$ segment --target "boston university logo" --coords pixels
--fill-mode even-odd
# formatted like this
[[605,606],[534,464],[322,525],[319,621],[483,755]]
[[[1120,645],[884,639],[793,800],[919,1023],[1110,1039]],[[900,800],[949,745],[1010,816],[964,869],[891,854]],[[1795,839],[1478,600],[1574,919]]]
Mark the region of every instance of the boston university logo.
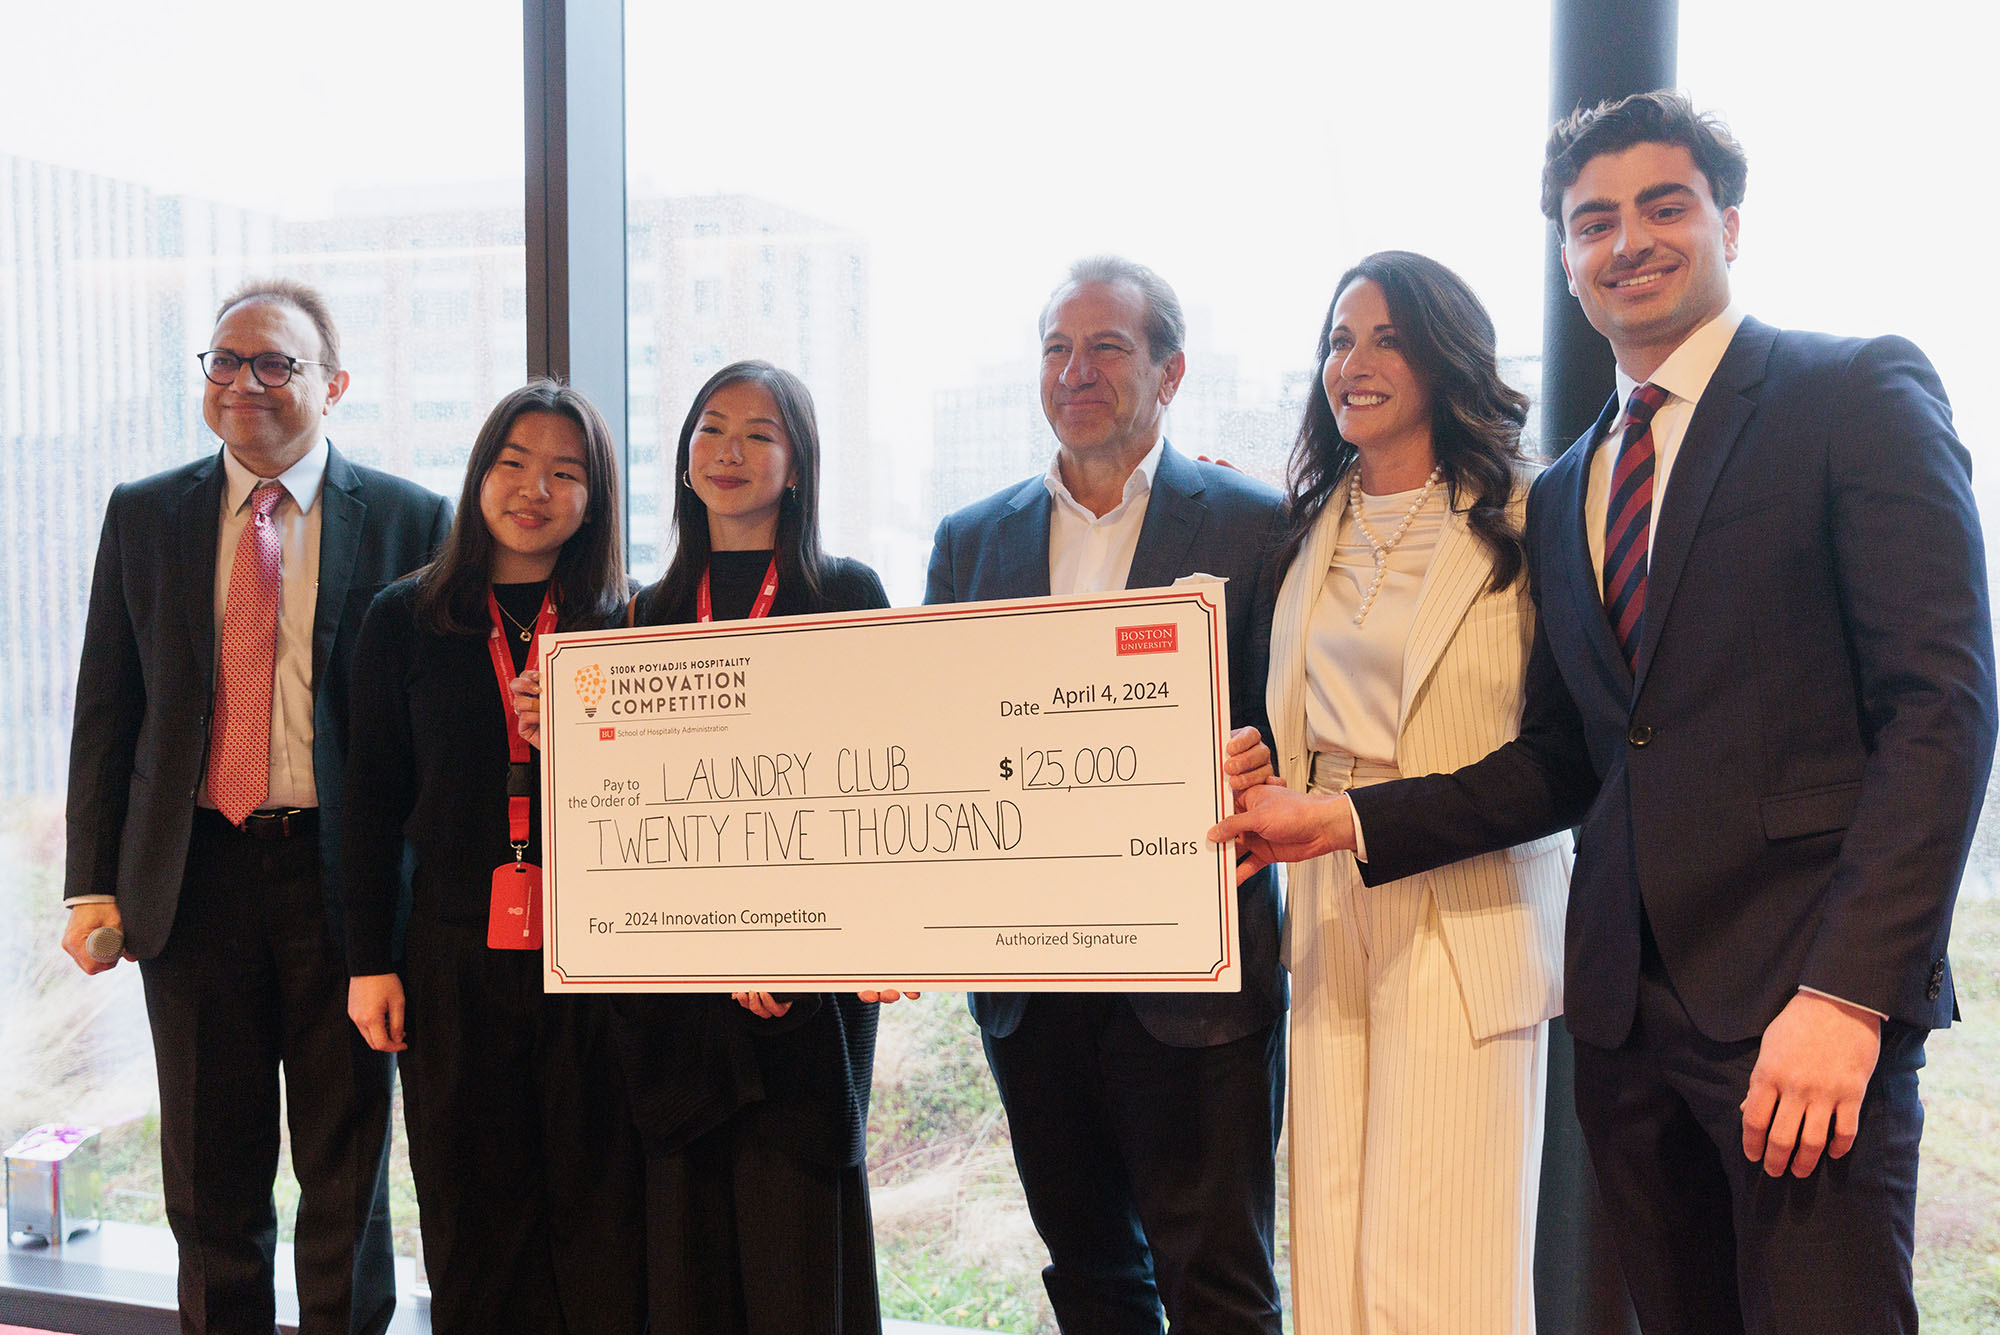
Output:
[[1171,623],[1137,626],[1121,626],[1116,628],[1116,652],[1119,656],[1177,652],[1177,626]]

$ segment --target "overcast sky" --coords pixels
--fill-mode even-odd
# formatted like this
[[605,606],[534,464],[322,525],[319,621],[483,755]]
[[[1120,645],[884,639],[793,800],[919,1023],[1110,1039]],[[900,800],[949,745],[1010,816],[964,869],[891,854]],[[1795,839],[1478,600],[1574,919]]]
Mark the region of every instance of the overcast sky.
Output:
[[[1539,345],[1542,225],[1534,206],[1546,87],[1546,3],[1050,3],[981,7],[904,3],[714,5],[635,0],[629,4],[628,153],[636,188],[668,193],[747,191],[863,234],[871,245],[874,429],[896,442],[926,439],[933,388],[969,382],[976,366],[1033,355],[1033,314],[1069,259],[1112,248],[1154,264],[1180,289],[1199,327],[1273,392],[1280,373],[1305,365],[1334,278],[1361,253],[1392,245],[1427,251],[1462,271],[1495,312],[1504,352]],[[519,5],[498,0],[363,0],[288,9],[112,0],[10,7],[0,81],[0,150],[301,216],[325,213],[346,188],[519,179],[521,146]],[[1995,416],[1971,397],[1999,356],[1993,269],[1954,241],[1996,203],[1983,31],[1974,4],[1820,3],[1805,26],[1793,4],[1682,0],[1681,86],[1727,115],[1752,154],[1736,288],[1750,309],[1774,321],[1846,332],[1909,332],[1939,361],[1974,449],[1991,437]]]

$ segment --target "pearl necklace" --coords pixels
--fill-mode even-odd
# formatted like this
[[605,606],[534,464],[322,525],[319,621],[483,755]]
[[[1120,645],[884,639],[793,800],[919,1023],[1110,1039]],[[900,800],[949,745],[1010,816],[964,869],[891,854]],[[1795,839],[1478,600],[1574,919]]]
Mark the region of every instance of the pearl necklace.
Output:
[[1348,493],[1348,508],[1373,553],[1374,567],[1373,578],[1353,618],[1353,624],[1361,626],[1384,581],[1389,556],[1405,537],[1415,519],[1429,499],[1442,477],[1442,464],[1434,467],[1414,502],[1410,505],[1386,543],[1379,540],[1365,518],[1358,461],[1350,474]]

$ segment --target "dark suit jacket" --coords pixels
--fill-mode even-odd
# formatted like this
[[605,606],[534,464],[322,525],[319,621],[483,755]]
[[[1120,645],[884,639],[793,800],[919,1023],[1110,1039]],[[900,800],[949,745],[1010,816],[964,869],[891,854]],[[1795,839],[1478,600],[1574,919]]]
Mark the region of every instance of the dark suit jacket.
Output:
[[1957,886],[1991,762],[1996,722],[1993,650],[1982,545],[1968,471],[1941,384],[1922,353],[1902,339],[1851,340],[1787,331],[1745,320],[1689,421],[1659,512],[1635,681],[1613,641],[1588,553],[1583,514],[1588,454],[1618,405],[1541,477],[1531,494],[1527,546],[1539,613],[1521,738],[1468,769],[1355,792],[1373,884],[1582,820],[1567,921],[1566,1020],[1576,1037],[1606,1048],[1624,1041],[1634,1016],[1643,904],[1665,966],[1698,1029],[1719,1042],[1757,1037],[1803,984],[1924,1029],[1949,1023],[1954,1003],[1945,952]]
[[[219,454],[113,489],[96,562],[78,681],[68,792],[65,894],[116,893],[129,953],[145,960],[164,947],[175,917],[208,743],[215,671],[214,590],[217,536],[226,477]],[[348,669],[363,613],[379,589],[428,560],[450,527],[451,507],[443,498],[395,476],[351,464],[330,448],[321,494],[321,552],[313,637],[314,757],[323,876],[335,941],[340,941],[335,870],[348,714]]]
[[[1264,702],[1272,614],[1278,585],[1270,564],[1282,525],[1281,498],[1275,490],[1231,469],[1189,460],[1168,445],[1162,453],[1126,587],[1138,589],[1169,585],[1180,576],[1200,572],[1228,578],[1226,595],[1232,726],[1255,725],[1270,740]],[[1051,497],[1041,476],[947,515],[938,528],[929,567],[927,604],[1048,596]],[[1129,1000],[1151,1035],[1174,1046],[1212,1046],[1243,1037],[1276,1020],[1285,1007],[1285,984],[1278,960],[1278,908],[1274,882],[1267,871],[1242,886],[1239,911],[1244,987],[1238,994],[1135,993]],[[1004,1038],[1018,1026],[1028,998],[1020,993],[973,993],[971,1011],[984,1030]]]

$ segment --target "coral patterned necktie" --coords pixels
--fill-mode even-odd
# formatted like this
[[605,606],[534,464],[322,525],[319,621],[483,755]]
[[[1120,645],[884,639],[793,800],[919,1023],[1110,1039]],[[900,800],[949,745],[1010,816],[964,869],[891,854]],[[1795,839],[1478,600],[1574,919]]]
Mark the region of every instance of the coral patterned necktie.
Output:
[[1668,392],[1649,382],[1637,387],[1630,398],[1619,454],[1613,467],[1603,554],[1603,596],[1608,618],[1629,669],[1635,669],[1637,648],[1645,610],[1656,453],[1651,430],[1652,417],[1668,398]]
[[253,513],[236,546],[224,612],[217,694],[213,712],[208,779],[209,798],[231,823],[240,826],[268,795],[274,666],[281,584],[280,535],[273,514],[286,493],[278,483],[261,481],[252,494]]

